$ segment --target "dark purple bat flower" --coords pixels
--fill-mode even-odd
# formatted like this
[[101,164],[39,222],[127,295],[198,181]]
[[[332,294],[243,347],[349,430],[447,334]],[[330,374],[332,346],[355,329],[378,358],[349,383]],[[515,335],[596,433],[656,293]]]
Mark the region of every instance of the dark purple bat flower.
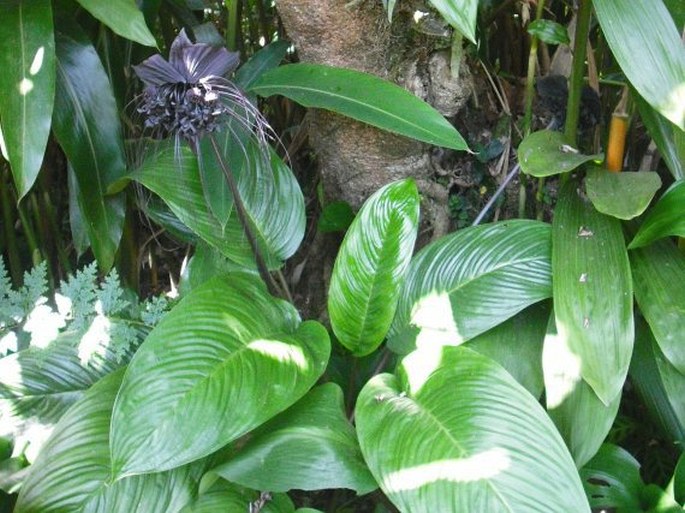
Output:
[[191,43],[184,30],[181,31],[172,44],[168,62],[159,55],[154,55],[133,68],[146,87],[141,102],[137,109],[145,118],[145,126],[164,136],[173,135],[189,142],[194,149],[199,138],[204,134],[225,128],[235,132],[227,121],[234,120],[243,128],[255,134],[259,143],[266,143],[271,129],[262,115],[237,86],[227,79],[226,75],[234,71],[239,62],[238,53],[230,52],[224,48],[200,43]]

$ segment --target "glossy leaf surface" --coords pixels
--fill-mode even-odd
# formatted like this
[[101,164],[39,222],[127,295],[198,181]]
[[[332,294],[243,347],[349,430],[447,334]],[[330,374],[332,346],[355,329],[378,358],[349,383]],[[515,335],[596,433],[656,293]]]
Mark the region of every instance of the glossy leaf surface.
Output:
[[643,248],[630,252],[636,300],[656,339],[661,350],[667,358],[681,373],[685,374],[685,288],[685,257],[671,241],[663,240]]
[[346,417],[342,390],[332,382],[313,389],[297,403],[255,431],[249,441],[224,463],[212,470],[225,479],[253,489],[283,492],[293,489],[316,490],[343,488],[354,489],[360,496],[378,488],[361,455],[355,431]]
[[236,84],[245,89],[249,89],[252,84],[265,72],[278,66],[285,57],[290,43],[282,40],[273,42],[260,50],[236,71],[234,79]]
[[50,131],[55,93],[55,48],[51,2],[47,0],[0,2],[0,92],[0,114],[4,129],[2,135],[8,155],[19,200],[29,191],[39,173]]
[[536,36],[542,41],[547,44],[559,45],[560,44],[570,44],[570,39],[566,27],[554,21],[545,19],[537,19],[530,23],[527,30],[529,34]]
[[545,177],[568,172],[587,162],[603,159],[603,155],[583,155],[577,150],[567,145],[563,135],[559,132],[547,130],[530,133],[519,145],[518,152],[521,169],[524,173],[537,177]]
[[403,88],[372,75],[352,70],[315,64],[293,64],[278,67],[263,74],[248,90],[263,96],[283,95],[305,106],[330,110],[388,131],[435,145],[460,150],[468,149],[466,142],[456,130],[442,115],[427,104]]
[[53,128],[57,139],[74,169],[80,193],[79,203],[92,248],[102,272],[111,268],[122,235],[125,210],[124,198],[122,194],[106,196],[107,185],[122,177],[126,172],[119,115],[108,78],[95,49],[79,28],[69,25],[69,33],[61,32],[56,33],[57,71],[57,81]]
[[597,18],[611,50],[625,75],[641,96],[664,116],[681,129],[685,131],[685,55],[679,31],[676,27],[663,1],[645,0],[636,0],[629,2],[617,2],[613,0],[595,0],[593,4]]
[[612,172],[602,169],[593,169],[588,171],[585,184],[588,197],[599,212],[617,218],[627,220],[638,216],[644,212],[661,185],[661,180],[656,172]]
[[674,184],[659,200],[646,216],[638,232],[628,247],[632,249],[644,246],[658,239],[674,235],[685,236],[685,179]]
[[543,391],[544,385],[541,361],[543,343],[550,311],[549,305],[544,302],[531,306],[493,328],[467,342],[464,346],[494,360],[507,370],[533,397],[540,397]]
[[135,0],[110,0],[106,1],[96,0],[76,0],[96,18],[113,30],[112,31],[121,36],[146,46],[157,47],[155,38],[146,25],[143,13],[138,9]]
[[336,258],[329,289],[328,307],[332,328],[341,344],[359,356],[371,353],[379,346],[385,337],[394,316],[401,285],[411,258],[418,229],[420,200],[414,180],[403,180],[386,185],[371,196],[364,204],[347,232]]
[[327,331],[319,324],[310,320],[298,326],[298,314],[291,305],[269,296],[260,280],[252,275],[234,274],[229,277],[216,278],[195,289],[167,314],[137,351],[128,368],[113,411],[111,443],[113,473],[116,477],[170,469],[210,454],[269,419],[295,402],[311,388],[326,367],[330,349]]
[[604,404],[610,404],[621,391],[629,367],[634,338],[631,272],[621,226],[617,219],[603,215],[595,210],[591,203],[580,196],[575,181],[569,181],[561,190],[554,217],[552,258],[555,318],[559,336],[567,343],[569,357],[573,357],[579,366],[581,376],[593,389]]
[[475,34],[476,30],[476,21],[478,6],[478,0],[430,0],[430,4],[439,12],[446,21],[468,39],[475,44],[476,40]]
[[[220,480],[209,489],[183,508],[179,513],[191,513],[250,512],[260,499],[260,492],[243,488],[237,485]],[[292,502],[286,494],[270,494],[270,499],[265,502],[264,506],[259,509],[259,513],[291,513],[295,510]]]
[[15,511],[19,513],[64,513],[77,511],[81,513],[119,513],[125,511],[145,511],[151,513],[167,513],[176,512],[191,499],[201,475],[201,463],[160,474],[134,477],[113,484],[109,483],[110,474],[108,438],[112,406],[123,375],[123,369],[106,377],[91,388],[61,419],[33,465],[21,490]]
[[460,511],[512,512],[510,511],[577,513],[590,511],[572,460],[560,436],[536,400],[503,369],[487,357],[461,347],[421,348],[404,359],[396,376],[388,374],[377,375],[369,381],[360,394],[356,409],[357,428],[363,454],[373,474],[385,493],[401,511],[416,513]]
[[412,259],[400,297],[396,315],[391,328],[389,345],[394,352],[407,353],[418,345],[459,344],[487,331],[532,304],[551,296],[550,226],[544,223],[524,220],[514,220],[468,228],[442,238],[426,247]]

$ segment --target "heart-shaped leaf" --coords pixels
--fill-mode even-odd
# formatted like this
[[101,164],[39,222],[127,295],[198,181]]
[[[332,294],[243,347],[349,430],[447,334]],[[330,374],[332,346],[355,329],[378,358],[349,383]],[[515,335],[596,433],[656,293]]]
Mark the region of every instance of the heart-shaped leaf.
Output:
[[97,383],[65,414],[44,446],[38,458],[30,468],[28,476],[21,489],[15,509],[15,513],[60,513],[64,512],[97,513],[119,513],[125,511],[144,511],[150,513],[167,513],[176,512],[191,499],[197,487],[204,466],[201,462],[168,472],[144,476],[135,476],[110,485],[109,430],[112,408],[123,374],[123,369],[111,374]]
[[0,67],[3,71],[0,75],[0,113],[4,129],[2,133],[19,199],[29,191],[39,173],[50,131],[55,94],[55,48],[51,2],[47,0],[37,0],[26,2],[0,2]]
[[76,0],[96,18],[109,27],[117,34],[146,46],[156,47],[157,45],[154,35],[150,31],[147,26],[142,12],[137,7],[135,0],[109,0],[105,2],[98,0]]
[[398,377],[388,374],[377,375],[370,380],[359,395],[356,410],[357,428],[362,451],[371,471],[385,493],[402,512],[509,512],[513,511],[575,513],[590,511],[574,464],[560,436],[538,402],[501,367],[488,358],[464,347],[420,348],[405,358],[400,367]]
[[78,184],[78,201],[92,247],[101,271],[108,271],[113,264],[123,230],[125,203],[123,194],[105,196],[108,184],[122,178],[126,171],[119,114],[109,80],[95,49],[77,25],[61,19],[60,30],[56,34],[57,72],[56,95],[53,122],[54,133],[73,168]]
[[518,149],[519,163],[523,172],[536,177],[544,177],[568,172],[587,162],[603,159],[603,155],[583,155],[576,149],[568,146],[562,133],[549,130],[543,130],[529,134],[521,143]]
[[663,240],[630,252],[635,292],[635,297],[642,313],[647,321],[661,350],[671,364],[677,368],[681,373],[685,374],[685,345],[682,340],[685,329],[685,260],[682,254],[671,241]]
[[297,313],[291,305],[269,296],[260,280],[253,275],[233,274],[227,277],[212,280],[193,290],[169,312],[141,346],[130,363],[114,407],[111,440],[113,474],[117,479],[124,476],[170,469],[210,454],[266,421],[295,402],[311,388],[325,368],[330,350],[328,334],[320,324],[310,321],[298,325]]
[[390,183],[379,190],[366,201],[347,232],[335,261],[329,290],[328,307],[332,328],[341,344],[351,350],[355,355],[362,356],[373,352],[384,339],[394,316],[400,290],[412,253],[418,229],[420,199],[413,179]]
[[641,96],[664,116],[681,129],[685,131],[685,56],[680,35],[680,28],[676,27],[670,14],[662,1],[638,0],[619,4],[614,0],[595,0],[593,4],[597,18],[607,42],[622,71]]
[[431,5],[438,11],[447,22],[476,45],[476,40],[475,33],[478,8],[478,0],[430,0]]
[[307,107],[321,108],[333,111],[382,129],[435,145],[460,150],[467,150],[468,146],[457,130],[436,110],[403,88],[372,75],[354,70],[316,64],[297,63],[278,67],[264,73],[248,90],[262,96],[283,95]]
[[675,235],[685,237],[685,180],[681,180],[673,185],[669,189],[659,200],[654,207],[650,210],[636,235],[628,247],[631,249],[638,248],[647,245],[656,240],[662,238]]
[[314,490],[344,488],[353,489],[359,494],[367,494],[378,487],[362,459],[354,428],[346,418],[342,390],[331,382],[313,389],[297,403],[256,430],[246,444],[213,471],[225,479],[253,489],[283,492],[293,489]]
[[560,336],[568,345],[569,354],[579,366],[581,376],[593,389],[604,404],[610,404],[621,391],[630,363],[634,338],[632,287],[631,273],[621,225],[617,219],[601,214],[586,200],[579,195],[577,182],[570,181],[562,187],[555,212],[553,227],[552,261],[556,325]]
[[415,256],[410,265],[400,297],[395,318],[391,327],[389,345],[394,352],[406,353],[423,344],[459,344],[487,331],[532,304],[551,296],[550,226],[544,223],[524,220],[514,220],[468,228],[442,238],[426,247]]
[[627,220],[638,216],[644,212],[661,185],[661,180],[657,172],[611,172],[601,169],[593,169],[588,171],[585,184],[588,197],[599,212],[621,219]]

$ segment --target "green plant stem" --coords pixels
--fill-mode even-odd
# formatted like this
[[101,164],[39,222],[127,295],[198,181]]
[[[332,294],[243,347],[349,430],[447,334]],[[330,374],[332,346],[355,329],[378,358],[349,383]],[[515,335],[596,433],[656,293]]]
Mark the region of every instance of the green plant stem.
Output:
[[62,268],[66,274],[72,274],[72,269],[71,264],[61,236],[61,232],[55,216],[55,210],[47,190],[43,190],[42,198],[42,202],[44,206],[44,211],[47,217],[49,226],[54,238],[54,243],[57,250],[58,259]]
[[210,141],[217,160],[223,172],[232,195],[237,216],[245,234],[254,255],[258,270],[262,278],[265,282],[270,293],[274,295],[279,295],[278,287],[269,271],[262,254],[258,247],[256,238],[250,226],[246,210],[240,195],[235,178],[223,159],[218,144],[211,133],[208,137]]
[[238,16],[239,10],[239,0],[225,0],[224,3],[227,10],[226,44],[229,51],[236,51],[238,47],[239,20]]
[[573,56],[573,61],[570,80],[564,134],[567,141],[572,147],[577,147],[577,130],[579,118],[581,95],[585,70],[585,58],[592,11],[592,0],[580,0],[580,5],[577,16]]
[[9,268],[10,275],[14,284],[20,284],[22,279],[21,260],[14,230],[15,220],[12,210],[13,199],[10,189],[9,180],[10,182],[9,172],[4,165],[0,177],[0,197],[2,201],[3,224],[5,233],[5,238],[6,245],[5,249],[8,260],[7,264]]
[[23,230],[31,253],[32,263],[34,266],[40,264],[42,257],[41,253],[33,227],[23,205],[20,202],[17,207],[19,218],[22,224]]

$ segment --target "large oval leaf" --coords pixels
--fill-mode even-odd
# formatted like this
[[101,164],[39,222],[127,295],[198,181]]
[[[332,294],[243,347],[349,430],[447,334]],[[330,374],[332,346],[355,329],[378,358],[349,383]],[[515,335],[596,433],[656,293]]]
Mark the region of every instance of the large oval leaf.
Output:
[[60,421],[35,462],[30,468],[28,476],[21,489],[15,513],[120,513],[126,511],[144,511],[148,513],[175,513],[191,499],[197,487],[203,467],[201,462],[169,472],[146,476],[136,476],[110,485],[109,432],[112,406],[123,375],[123,369],[104,378],[90,389],[81,400],[70,409]]
[[478,0],[430,0],[430,2],[446,21],[476,45],[476,39],[475,34],[478,5]]
[[630,252],[636,300],[656,339],[661,350],[672,365],[685,375],[685,259],[682,254],[672,242],[665,240]]
[[623,72],[642,97],[668,119],[685,131],[685,53],[679,32],[663,2],[659,0],[634,0],[630,2],[616,2],[616,0],[594,0],[593,4],[600,25],[608,43]]
[[30,190],[40,170],[50,130],[55,94],[55,48],[51,2],[47,0],[7,2],[0,3],[0,91],[0,115],[4,128],[3,135],[19,200]]
[[330,349],[327,331],[319,324],[312,321],[298,325],[297,313],[290,304],[270,297],[257,277],[244,274],[233,274],[228,277],[212,280],[192,291],[153,330],[131,361],[114,407],[111,440],[113,474],[117,479],[123,476],[170,469],[210,454],[269,419],[302,397],[322,373],[326,365]]
[[420,201],[414,180],[404,180],[389,184],[380,189],[365,202],[349,229],[336,258],[329,289],[328,308],[332,327],[340,343],[357,355],[362,356],[373,352],[384,339],[394,316],[401,285],[412,254],[418,228]]
[[468,146],[460,134],[442,115],[427,104],[403,88],[372,75],[354,70],[315,64],[291,64],[276,68],[265,73],[250,86],[249,90],[262,96],[283,95],[307,107],[323,108],[398,134],[432,144],[458,150],[467,150]]
[[657,172],[612,172],[602,169],[592,169],[588,171],[585,184],[588,197],[599,212],[621,219],[627,220],[638,216],[644,212],[661,185],[661,180]]
[[518,152],[521,169],[524,173],[537,177],[544,177],[568,172],[587,162],[604,159],[601,154],[593,155],[583,155],[577,150],[567,145],[563,133],[549,130],[542,130],[530,134],[519,145]]
[[147,46],[157,47],[157,44],[154,36],[150,31],[147,26],[142,12],[137,7],[135,0],[109,0],[105,2],[98,0],[76,0],[96,18],[123,37]]
[[550,226],[538,221],[514,220],[468,228],[443,238],[424,248],[411,262],[400,298],[396,315],[391,328],[389,345],[394,351],[408,353],[415,346],[438,343],[459,344],[488,330],[532,304],[551,296]]
[[346,417],[342,389],[333,383],[327,383],[313,389],[297,403],[262,426],[252,434],[250,440],[225,462],[212,470],[225,479],[253,489],[283,492],[293,489],[314,490],[346,488],[355,490],[359,494],[367,494],[378,487],[362,459],[355,431]]
[[644,246],[658,239],[674,235],[685,237],[685,180],[678,181],[663,195],[652,209],[648,213],[638,232],[628,247],[632,249]]
[[554,216],[552,260],[556,325],[560,336],[568,343],[569,355],[579,364],[580,374],[605,404],[610,404],[621,391],[628,371],[634,341],[632,286],[630,267],[621,226],[619,220],[597,212],[589,201],[580,196],[577,182],[570,181],[562,187]]
[[69,30],[56,32],[57,71],[57,90],[53,122],[55,135],[73,167],[77,179],[79,192],[79,203],[94,254],[102,272],[112,267],[122,233],[125,213],[124,195],[105,196],[108,184],[123,177],[126,172],[119,115],[108,78],[95,49],[78,27],[62,19],[61,28]]
[[501,367],[488,358],[462,347],[420,348],[403,360],[398,377],[386,373],[375,377],[361,391],[356,408],[357,426],[362,453],[382,489],[401,511],[416,513],[429,512],[560,512],[577,513],[590,511],[574,464],[560,436],[536,400],[529,394]]

